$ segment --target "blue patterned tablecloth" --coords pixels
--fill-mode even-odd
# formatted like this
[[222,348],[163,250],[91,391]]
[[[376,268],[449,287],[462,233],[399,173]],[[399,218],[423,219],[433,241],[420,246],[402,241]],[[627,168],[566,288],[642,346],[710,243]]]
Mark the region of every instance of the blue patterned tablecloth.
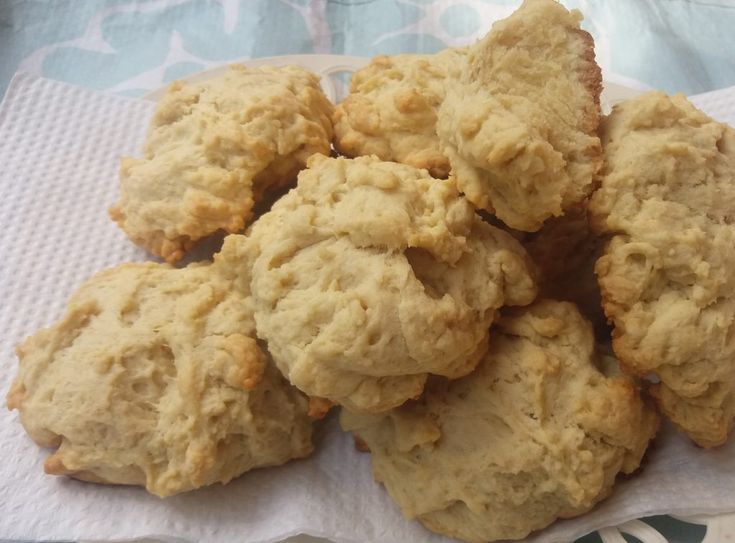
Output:
[[[94,89],[137,97],[174,79],[227,62],[245,58],[299,53],[342,54],[365,56],[403,52],[433,52],[445,47],[468,44],[485,34],[493,21],[508,15],[519,5],[519,0],[25,0],[0,0],[0,96],[16,71],[21,70]],[[581,9],[586,17],[584,25],[596,39],[598,61],[606,73],[619,75],[635,84],[692,94],[735,85],[735,0],[563,0],[567,7]],[[701,541],[703,530],[660,518],[649,520],[673,541]],[[588,536],[583,542],[600,541],[596,536]]]
[[[382,53],[433,52],[447,46],[465,45],[483,35],[493,21],[506,16],[520,3],[516,0],[47,0],[0,0],[0,94],[15,71],[21,70],[99,90],[135,96],[186,75],[225,62],[244,58],[299,53],[328,53],[371,56]],[[585,25],[596,39],[598,60],[605,70],[669,92],[680,91],[690,94],[735,85],[735,0],[563,0],[567,6],[581,9],[586,16]]]

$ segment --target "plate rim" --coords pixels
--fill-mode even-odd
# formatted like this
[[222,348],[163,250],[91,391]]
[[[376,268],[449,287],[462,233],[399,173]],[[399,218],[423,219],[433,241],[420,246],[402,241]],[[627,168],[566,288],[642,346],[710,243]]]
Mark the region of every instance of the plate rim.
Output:
[[[250,58],[246,58],[224,62],[216,66],[176,79],[175,82],[194,83],[206,81],[222,74],[233,64],[241,64],[248,67],[257,67],[267,65],[279,66],[296,65],[307,69],[321,76],[322,87],[330,100],[336,104],[337,93],[336,85],[328,76],[344,71],[354,72],[367,65],[373,57],[332,54],[292,54]],[[601,99],[603,113],[608,113],[612,106],[622,101],[633,98],[651,89],[645,85],[625,77],[612,73],[604,73],[603,78],[603,88]],[[164,96],[172,82],[148,92],[140,98],[156,102]]]

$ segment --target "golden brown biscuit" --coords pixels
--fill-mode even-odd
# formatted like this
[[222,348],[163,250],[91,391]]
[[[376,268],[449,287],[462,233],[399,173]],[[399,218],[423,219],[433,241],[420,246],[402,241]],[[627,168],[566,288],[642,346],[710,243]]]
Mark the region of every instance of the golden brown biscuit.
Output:
[[428,372],[455,378],[470,372],[486,349],[488,328],[501,305],[529,304],[537,294],[531,264],[521,246],[507,234],[482,222],[450,181],[431,178],[425,171],[371,157],[330,159],[315,155],[299,177],[298,185],[254,224],[248,237],[231,237],[227,242],[252,261],[252,291],[258,336],[266,340],[276,363],[287,378],[304,392],[359,410],[376,411],[388,409],[420,394]]
[[329,153],[332,136],[331,119],[332,107],[320,88],[317,76],[296,66],[249,68],[235,64],[222,76],[200,83],[174,83],[158,106],[149,131],[143,159],[123,158],[120,171],[121,199],[110,211],[111,216],[133,241],[152,253],[172,262],[179,260],[194,242],[219,230],[232,233],[242,230],[250,217],[253,206],[268,189],[292,181],[312,153]]
[[428,170],[433,177],[446,178],[450,168],[448,160],[441,149],[436,131],[437,111],[448,87],[454,84],[465,61],[466,48],[445,49],[437,54],[406,54],[376,57],[365,67],[355,73],[351,79],[350,94],[334,109],[335,148],[345,156],[377,155],[381,160],[398,162]]
[[545,300],[525,308],[508,311],[491,330],[489,351],[473,373],[456,381],[434,378],[420,399],[384,414],[358,414],[342,410],[341,425],[370,448],[375,479],[383,483],[406,517],[416,518],[433,531],[472,542],[522,538],[558,519],[582,515],[610,493],[618,472],[629,473],[637,469],[648,443],[658,428],[656,412],[646,407],[630,377],[608,377],[597,366],[601,361],[595,351],[592,329],[572,304]]
[[695,108],[681,95],[670,97],[656,91],[615,107],[602,126],[607,165],[601,188],[593,196],[590,206],[591,224],[598,233],[612,236],[596,266],[607,316],[615,323],[613,348],[626,368],[642,375],[655,371],[662,383],[652,389],[664,413],[700,446],[711,447],[724,442],[735,421],[735,234],[732,215],[735,208],[735,130],[716,122]]
[[9,408],[18,409],[22,424],[39,446],[57,448],[45,461],[45,472],[95,482],[139,485],[162,497],[218,482],[225,483],[251,469],[278,464],[310,454],[312,450],[308,400],[286,382],[254,339],[254,325],[248,302],[233,285],[236,279],[223,253],[215,265],[176,269],[156,263],[122,265],[94,276],[74,294],[64,317],[50,328],[38,332],[18,347],[19,371],[7,399]]
[[489,34],[470,48],[458,85],[449,89],[439,111],[437,129],[445,153],[449,158],[459,188],[473,204],[494,213],[510,227],[525,231],[537,231],[548,217],[560,215],[583,200],[589,193],[602,161],[600,143],[596,133],[600,116],[601,72],[595,61],[592,38],[580,28],[581,13],[574,11],[570,12],[553,0],[526,0],[519,10],[506,19],[494,24]]

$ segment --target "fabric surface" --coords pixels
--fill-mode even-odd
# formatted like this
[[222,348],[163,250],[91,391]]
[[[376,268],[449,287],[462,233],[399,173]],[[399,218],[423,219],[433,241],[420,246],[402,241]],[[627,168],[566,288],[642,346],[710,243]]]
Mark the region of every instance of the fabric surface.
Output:
[[[0,0],[0,94],[4,93],[13,73],[20,70],[90,88],[137,97],[170,81],[216,65],[245,58],[304,53],[327,53],[369,56],[402,52],[434,52],[447,46],[465,45],[484,35],[493,21],[507,16],[520,4],[518,0],[87,0]],[[614,73],[651,87],[692,94],[735,85],[735,32],[735,0],[562,0],[567,7],[581,9],[586,17],[584,25],[596,39],[598,60],[606,74]]]

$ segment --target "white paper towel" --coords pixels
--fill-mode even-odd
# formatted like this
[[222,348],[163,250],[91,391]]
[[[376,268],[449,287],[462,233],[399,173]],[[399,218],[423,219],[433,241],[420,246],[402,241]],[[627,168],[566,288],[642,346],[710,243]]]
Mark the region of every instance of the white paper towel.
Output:
[[[116,199],[118,156],[138,152],[152,108],[150,103],[101,94],[21,74],[14,79],[0,111],[0,392],[4,396],[17,369],[13,348],[22,338],[59,318],[70,294],[92,273],[122,262],[146,260],[144,252],[134,247],[107,217],[106,210]],[[254,543],[275,541],[301,532],[341,542],[404,543],[410,541],[445,541],[405,519],[371,476],[368,455],[355,452],[351,438],[339,431],[333,416],[317,430],[317,451],[314,456],[282,467],[253,471],[224,487],[216,486],[162,500],[136,488],[101,486],[44,475],[41,464],[45,455],[25,434],[15,414],[0,408],[0,538],[34,540],[116,540],[149,537],[171,540]],[[670,429],[666,429],[653,446],[642,474],[621,483],[612,497],[596,510],[579,519],[561,522],[530,540],[548,542],[567,541],[595,529],[645,515],[665,513],[714,513],[735,510],[735,442],[713,451],[700,451]],[[697,98],[698,106],[735,125],[735,89]]]

